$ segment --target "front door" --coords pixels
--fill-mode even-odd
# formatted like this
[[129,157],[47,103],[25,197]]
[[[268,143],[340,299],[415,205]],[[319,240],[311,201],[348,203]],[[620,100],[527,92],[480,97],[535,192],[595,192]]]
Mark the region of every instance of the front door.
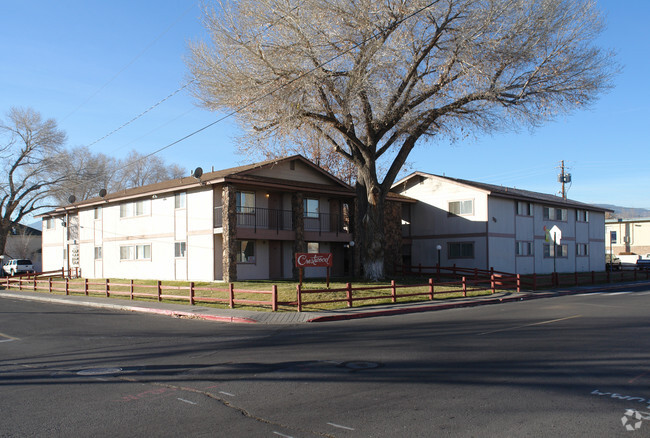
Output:
[[282,272],[282,241],[276,240],[269,240],[269,279],[280,279],[283,277]]

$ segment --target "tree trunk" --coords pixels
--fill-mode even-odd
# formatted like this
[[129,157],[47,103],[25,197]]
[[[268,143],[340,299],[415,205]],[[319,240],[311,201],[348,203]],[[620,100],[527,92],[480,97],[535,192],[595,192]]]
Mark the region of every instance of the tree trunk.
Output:
[[358,245],[360,266],[363,270],[362,274],[367,280],[376,281],[384,278],[384,245],[385,241],[384,230],[384,215],[383,208],[385,200],[385,196],[377,184],[366,185],[360,177],[356,184],[357,199],[356,228],[356,238]]

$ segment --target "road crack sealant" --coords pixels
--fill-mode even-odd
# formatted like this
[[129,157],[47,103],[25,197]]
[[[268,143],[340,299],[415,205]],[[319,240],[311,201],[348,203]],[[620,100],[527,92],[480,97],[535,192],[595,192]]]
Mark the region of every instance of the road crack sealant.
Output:
[[144,383],[163,388],[166,388],[172,391],[184,391],[202,395],[218,402],[227,408],[232,409],[238,412],[243,416],[258,422],[285,429],[320,436],[327,438],[336,438],[335,436],[327,433],[318,432],[284,424],[260,417],[256,416],[245,409],[235,405],[229,401],[217,395],[207,391],[199,389],[184,386],[180,386],[167,383],[155,382],[142,382],[134,378],[123,376],[117,376],[117,379],[132,383]]

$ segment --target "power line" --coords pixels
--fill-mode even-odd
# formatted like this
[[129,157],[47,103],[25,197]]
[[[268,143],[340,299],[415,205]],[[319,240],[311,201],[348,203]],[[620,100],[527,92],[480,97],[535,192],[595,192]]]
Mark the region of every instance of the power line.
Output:
[[[143,156],[138,160],[115,169],[118,172],[145,160],[186,140],[229,118],[282,89],[298,81],[347,54],[355,49],[380,36],[384,33],[386,29],[380,28],[375,33],[357,43],[354,44],[347,49],[323,62],[299,75],[285,83],[280,85],[227,113],[221,117],[214,121],[150,153]],[[392,26],[397,26],[406,21],[418,15],[435,4],[438,0],[435,0],[428,4],[395,22]],[[267,30],[284,18],[284,16],[275,22],[270,24],[265,30]],[[292,11],[301,6],[299,5],[292,9]]]
[[[66,120],[74,114],[108,86],[122,73],[133,64],[172,28],[196,5],[192,4],[169,26],[132,59],[111,78],[86,99],[78,106],[61,120],[62,122]],[[101,140],[101,139],[93,143],[94,144]]]

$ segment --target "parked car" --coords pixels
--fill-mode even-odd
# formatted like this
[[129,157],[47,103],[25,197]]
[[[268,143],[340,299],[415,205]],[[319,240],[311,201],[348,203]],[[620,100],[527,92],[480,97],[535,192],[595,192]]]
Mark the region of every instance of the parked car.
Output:
[[619,257],[613,256],[613,258],[611,254],[606,254],[606,270],[621,270],[622,263]]
[[34,272],[34,269],[32,261],[28,259],[13,259],[3,266],[4,272],[10,275],[15,275],[25,273],[30,273]]
[[650,254],[646,254],[645,256],[639,256],[638,261],[637,259],[636,265],[638,269],[646,270],[650,270]]

